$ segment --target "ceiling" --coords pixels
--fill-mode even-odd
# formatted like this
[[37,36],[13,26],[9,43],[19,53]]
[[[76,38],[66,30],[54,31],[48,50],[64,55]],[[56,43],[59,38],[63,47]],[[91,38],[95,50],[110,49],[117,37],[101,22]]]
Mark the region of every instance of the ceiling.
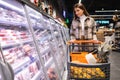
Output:
[[[97,15],[95,14],[99,15],[103,14],[101,15],[114,15],[116,12],[116,11],[114,12],[115,11],[113,10],[120,10],[120,4],[119,1],[120,0],[82,0],[82,2],[85,6],[90,15]],[[74,4],[79,2],[79,0],[62,0],[64,3],[67,13],[67,17],[71,20],[72,18],[73,13],[72,15],[73,12],[73,8]],[[103,13],[99,12],[94,12],[97,10],[101,10],[106,11],[104,10],[108,11],[106,10],[112,10],[113,12],[104,12],[105,13],[101,12]],[[120,13],[120,11],[119,12],[119,13],[117,12],[117,13],[118,15]]]
[[[106,10],[111,10],[120,9],[120,5],[119,0],[82,0],[82,2],[85,6],[86,8],[89,12],[97,10],[101,10],[103,8]],[[69,12],[72,12],[73,8],[73,5],[78,2],[80,1],[78,0],[65,0],[65,5]]]

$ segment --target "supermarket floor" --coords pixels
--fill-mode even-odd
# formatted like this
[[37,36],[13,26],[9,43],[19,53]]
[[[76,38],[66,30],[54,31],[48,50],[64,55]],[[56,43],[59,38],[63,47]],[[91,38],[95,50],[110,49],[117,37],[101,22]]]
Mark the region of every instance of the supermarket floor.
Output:
[[110,80],[120,80],[120,52],[111,51],[113,52],[110,54],[110,58],[111,68],[111,72],[109,73],[111,73],[110,77],[111,76]]

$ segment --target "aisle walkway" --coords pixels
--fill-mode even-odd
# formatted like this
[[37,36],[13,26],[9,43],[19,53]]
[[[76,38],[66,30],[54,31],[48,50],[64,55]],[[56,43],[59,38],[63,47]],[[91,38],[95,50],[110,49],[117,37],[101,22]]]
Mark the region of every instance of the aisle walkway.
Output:
[[110,80],[120,80],[120,52],[112,52],[110,55],[111,69],[111,76]]

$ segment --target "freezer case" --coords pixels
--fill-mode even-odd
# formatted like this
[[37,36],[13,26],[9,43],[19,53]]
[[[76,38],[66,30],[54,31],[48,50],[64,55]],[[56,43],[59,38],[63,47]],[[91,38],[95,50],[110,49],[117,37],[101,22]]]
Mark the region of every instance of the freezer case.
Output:
[[[63,66],[63,62],[60,61],[61,55],[60,57],[60,53],[59,53],[57,48],[56,47],[58,46],[56,42],[56,40],[54,36],[56,34],[52,33],[52,29],[51,27],[55,28],[52,25],[50,18],[48,16],[44,15],[43,14],[38,12],[27,6],[26,5],[26,9],[27,11],[29,16],[28,17],[30,21],[31,24],[30,24],[32,28],[31,31],[35,34],[34,39],[36,40],[36,44],[38,45],[36,45],[39,51],[38,50],[39,54],[39,57],[40,55],[42,59],[42,63],[44,67],[47,74],[46,74],[49,79],[52,80],[52,79],[59,80],[57,79],[61,80],[62,74],[61,76],[62,72],[63,70],[64,72]],[[56,25],[55,27],[57,27]],[[59,59],[59,63],[58,61]],[[54,77],[51,77],[52,76]]]
[[[0,44],[1,50],[3,57],[0,58],[3,58],[4,56],[5,61],[9,63],[12,68],[12,69],[14,72],[14,79],[17,80],[62,80],[64,69],[65,71],[65,66],[67,65],[66,54],[66,45],[65,43],[67,39],[66,38],[63,27],[52,18],[42,13],[34,6],[34,10],[32,7],[29,6],[33,6],[28,2],[23,0],[0,0],[0,17],[1,15],[0,24]],[[21,1],[24,3],[23,5],[21,2]]]
[[42,69],[40,59],[39,59],[37,51],[35,45],[34,41],[31,34],[32,34],[29,29],[29,27],[27,19],[25,15],[25,11],[24,10],[23,5],[15,0],[0,0],[0,17],[1,15],[0,22],[0,42],[5,61],[9,63],[11,65],[14,72],[14,80],[45,80],[45,76]]
[[50,20],[51,26],[51,31],[53,34],[52,33],[53,39],[51,41],[51,45],[53,46],[52,50],[56,59],[56,63],[58,64],[59,71],[61,76],[63,76],[63,75],[67,61],[66,63],[67,59],[66,61],[66,50],[65,49],[66,47],[64,43],[64,38],[63,40],[61,29],[62,31],[62,27],[54,21],[52,20]]

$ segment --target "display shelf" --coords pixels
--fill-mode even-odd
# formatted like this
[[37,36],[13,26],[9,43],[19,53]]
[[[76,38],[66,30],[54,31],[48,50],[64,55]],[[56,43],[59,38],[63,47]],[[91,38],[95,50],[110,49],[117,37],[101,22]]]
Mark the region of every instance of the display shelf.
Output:
[[[13,69],[15,74],[19,73],[21,71],[25,68],[29,66],[29,65],[33,63],[37,60],[37,56],[37,55],[33,57],[35,58],[26,57],[23,61],[23,59],[18,62],[17,62],[14,64],[12,64]],[[19,64],[18,65],[18,63],[19,63]]]
[[120,27],[118,26],[116,26],[115,29],[115,44],[113,48],[115,49],[111,49],[115,51],[120,51],[120,44],[119,46],[120,38]]
[[48,68],[54,63],[52,62],[54,62],[52,57],[45,63],[45,67]]
[[[52,65],[54,65],[56,70],[55,71],[62,76],[64,72],[65,67],[64,62],[63,58],[66,53],[63,52],[61,48],[64,48],[62,44],[63,38],[62,40],[59,31],[60,30],[58,25],[56,25],[60,23],[57,22],[52,18],[48,15],[45,15],[37,9],[37,10],[31,6],[31,4],[26,5],[26,2],[29,0],[13,0],[11,3],[11,0],[0,0],[0,9],[2,13],[0,13],[1,16],[0,21],[0,28],[6,31],[4,32],[1,31],[1,39],[7,36],[8,40],[1,40],[2,44],[1,45],[3,51],[5,55],[4,56],[7,62],[8,60],[8,63],[11,59],[10,60],[7,58],[12,58],[13,61],[10,62],[14,72],[15,78],[18,79],[22,80],[23,77],[25,79],[23,80],[28,80],[28,78],[32,80],[43,80],[43,75],[45,78],[44,80],[50,80],[45,77],[49,76],[46,74],[48,69],[51,68]],[[58,50],[57,47],[53,52],[51,49],[52,46],[49,44],[53,44],[55,48],[58,46]],[[10,38],[9,35],[6,35],[7,32],[10,33]],[[57,79],[61,80],[61,78],[58,74],[59,78]],[[52,26],[50,19],[53,21]],[[33,13],[30,9],[29,8],[33,9]],[[58,51],[62,51],[62,53],[60,52]],[[59,68],[60,66],[60,70],[59,72]],[[55,40],[53,39],[58,38]],[[53,34],[52,32],[53,29]],[[8,53],[10,54],[5,54]],[[57,60],[58,62],[55,61]],[[58,64],[59,66],[56,65]],[[55,54],[54,52],[55,50]],[[58,59],[59,57],[59,61]]]
[[1,43],[1,45],[2,49],[6,49],[10,47],[19,46],[21,44],[17,43],[5,44]]
[[[15,74],[16,74],[24,69],[24,67],[28,66],[31,62],[29,57],[26,57],[25,59],[21,61],[20,59],[20,62],[18,62],[14,64],[12,64],[12,68],[13,68]],[[19,63],[19,64],[18,65],[18,63]]]
[[115,38],[116,39],[120,39],[120,35],[116,35]]
[[39,52],[43,55],[44,55],[49,52],[50,52],[50,48],[48,47],[43,49]]
[[115,31],[115,33],[120,33],[120,31]]
[[11,43],[9,44],[5,44],[1,43],[1,47],[4,49],[6,49],[10,47],[18,46],[22,43],[23,44],[32,42],[32,39],[27,40],[26,38],[26,40],[18,42]]
[[51,36],[49,33],[46,37],[46,35],[43,37],[41,37],[37,38],[38,42],[45,42],[43,41],[48,40],[52,37]]
[[40,77],[42,70],[40,70],[36,73],[38,74],[34,74],[36,75],[30,80],[40,80]]
[[24,20],[24,24],[23,22],[11,21],[8,19],[9,20],[5,19],[7,20],[3,19],[0,19],[0,25],[11,26],[19,26],[26,27],[27,25],[25,21]]
[[21,43],[24,43],[22,44],[33,42],[33,40],[31,39],[25,39],[27,40],[22,40]]

